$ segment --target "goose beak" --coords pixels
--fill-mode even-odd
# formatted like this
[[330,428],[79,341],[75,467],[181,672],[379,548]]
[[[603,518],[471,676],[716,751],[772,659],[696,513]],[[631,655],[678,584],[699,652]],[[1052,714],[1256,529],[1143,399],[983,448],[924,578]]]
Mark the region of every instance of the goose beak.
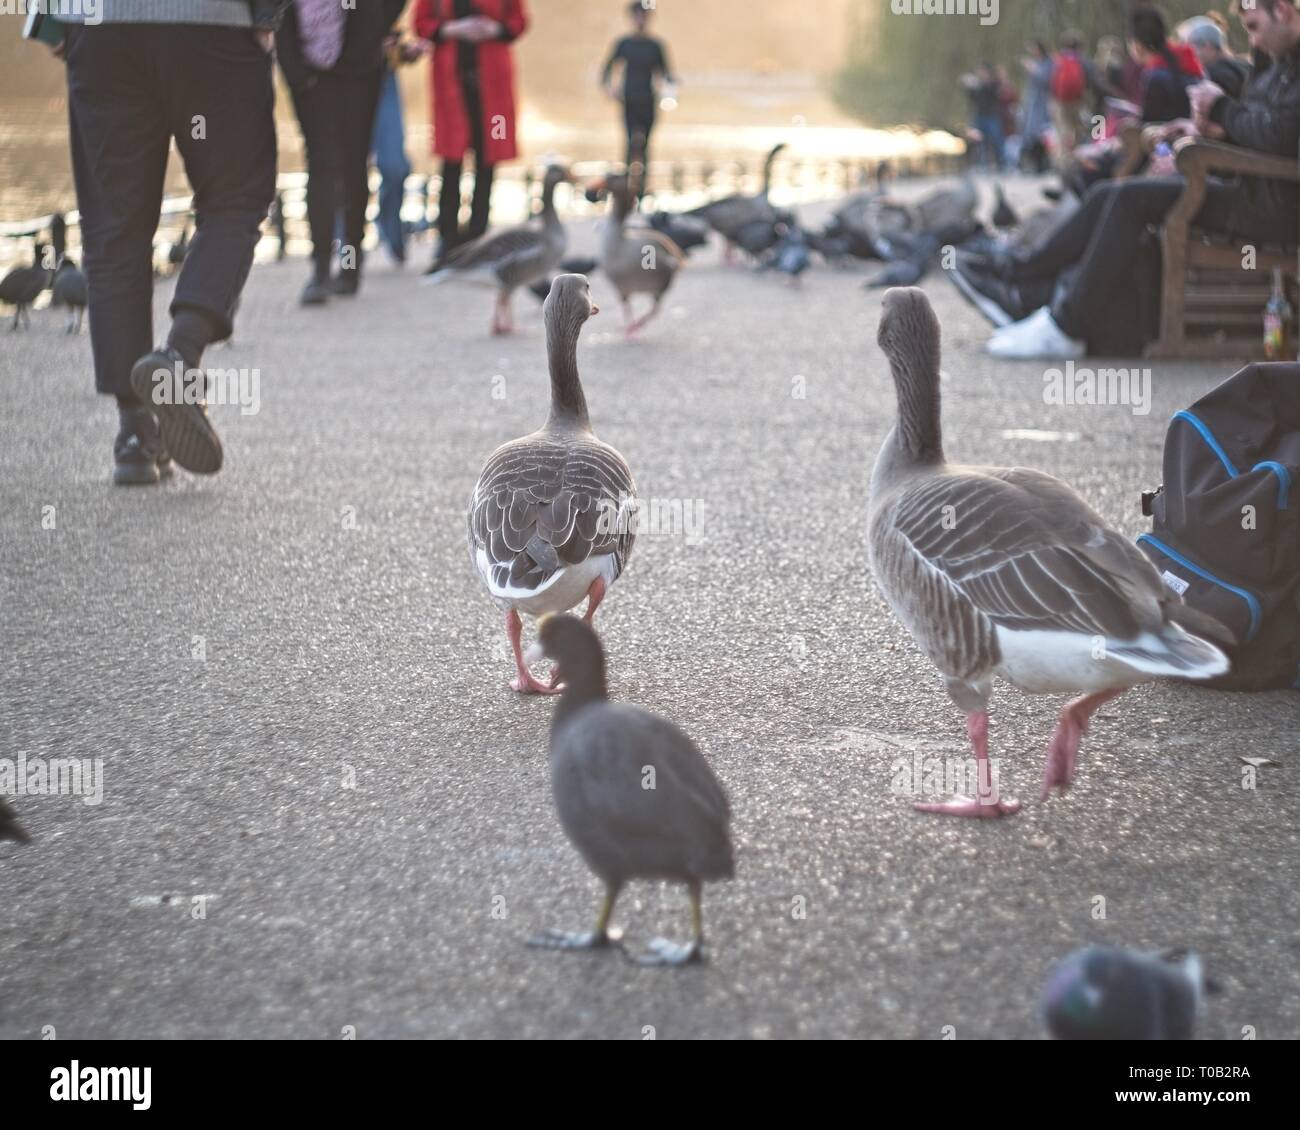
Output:
[[593,303],[591,306],[591,316],[599,315],[600,309],[598,306]]

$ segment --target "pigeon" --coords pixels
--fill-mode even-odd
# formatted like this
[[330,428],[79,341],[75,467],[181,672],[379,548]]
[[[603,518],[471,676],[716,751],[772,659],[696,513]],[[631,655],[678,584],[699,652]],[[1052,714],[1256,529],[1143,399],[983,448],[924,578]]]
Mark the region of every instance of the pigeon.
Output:
[[773,268],[787,275],[792,283],[797,283],[801,274],[811,266],[811,258],[807,236],[798,224],[780,226],[780,239],[764,261],[764,268]]
[[23,325],[30,329],[29,307],[50,284],[52,272],[44,266],[46,245],[39,243],[35,245],[33,265],[16,268],[8,272],[0,281],[0,302],[15,306],[15,313],[11,331],[16,331]]
[[1197,1014],[1204,993],[1213,987],[1206,982],[1199,957],[1192,952],[1140,953],[1107,946],[1092,946],[1074,951],[1053,967],[1042,997],[1042,1016],[1050,1035],[1061,1040],[1192,1040]]
[[52,285],[51,307],[67,307],[68,313],[67,333],[76,333],[80,332],[83,316],[88,302],[86,277],[71,259],[64,258],[57,268]]
[[550,741],[551,782],[556,809],[565,833],[605,886],[605,898],[594,930],[589,933],[550,931],[529,939],[531,945],[564,950],[599,948],[612,942],[608,927],[614,904],[624,884],[634,880],[662,880],[687,884],[691,902],[693,938],[685,945],[654,938],[640,964],[681,965],[703,957],[701,899],[703,883],[734,877],[729,798],[693,741],[673,723],[640,707],[608,701],[604,652],[591,625],[570,615],[553,615],[540,622],[537,649],[556,664],[564,693],[553,716]]

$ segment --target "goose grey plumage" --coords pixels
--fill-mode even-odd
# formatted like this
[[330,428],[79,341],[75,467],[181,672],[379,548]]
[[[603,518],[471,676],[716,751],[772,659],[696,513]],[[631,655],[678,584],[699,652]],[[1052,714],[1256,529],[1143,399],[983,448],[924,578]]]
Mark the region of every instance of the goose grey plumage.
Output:
[[424,280],[427,285],[436,285],[458,277],[477,278],[495,284],[497,291],[491,325],[492,334],[505,334],[513,331],[512,300],[514,291],[551,274],[561,264],[567,245],[567,236],[554,204],[555,189],[559,184],[572,181],[568,171],[560,165],[550,165],[546,170],[543,182],[541,226],[523,225],[488,234],[452,250],[441,266]]
[[[668,236],[652,227],[629,228],[627,220],[637,204],[635,187],[628,174],[608,174],[590,187],[587,196],[609,195],[610,213],[604,233],[601,266],[619,293],[623,309],[626,335],[630,339],[658,313],[663,298],[686,259],[686,255]],[[649,294],[653,300],[652,308],[640,318],[634,318],[630,303],[631,296],[638,293]]]
[[624,569],[635,540],[635,484],[627,463],[617,450],[599,440],[592,430],[576,363],[576,344],[583,323],[598,310],[592,303],[588,280],[579,274],[558,275],[544,306],[551,385],[551,411],[543,428],[498,448],[489,458],[474,490],[468,513],[470,559],[497,604],[507,610],[506,625],[518,673],[511,687],[523,693],[556,693],[555,683],[548,687],[533,678],[522,656],[520,611],[532,616],[566,611],[588,597],[586,619],[590,621],[606,592]]
[[762,187],[757,195],[737,193],[703,205],[683,215],[703,219],[716,231],[724,237],[726,259],[731,262],[738,236],[748,225],[763,224],[774,225],[780,217],[769,202],[772,169],[777,156],[787,146],[780,142],[770,150],[764,161]]
[[939,385],[940,329],[929,302],[920,289],[894,289],[885,295],[877,340],[890,362],[898,403],[898,419],[882,445],[870,482],[869,533],[871,565],[881,591],[918,644],[944,676],[951,699],[968,715],[968,732],[981,770],[980,797],[916,807],[959,815],[997,816],[1017,811],[1018,804],[1000,801],[987,787],[987,710],[995,674],[1029,693],[1083,692],[1063,709],[1049,746],[1041,794],[1069,786],[1079,741],[1096,709],[1131,686],[1159,677],[1208,678],[1228,670],[1228,659],[1209,639],[1226,640],[1223,626],[1183,604],[1137,547],[1113,530],[1065,483],[1033,469],[959,466],[946,463],[942,447]]
[[608,701],[603,649],[591,626],[569,615],[546,617],[539,628],[539,648],[559,666],[565,690],[553,718],[550,742],[552,787],[557,813],[567,836],[605,886],[605,897],[594,932],[581,934],[553,931],[529,939],[531,945],[567,949],[599,947],[610,943],[609,920],[620,889],[631,880],[664,880],[687,884],[692,908],[692,940],[684,946],[655,938],[641,963],[677,965],[702,957],[701,895],[703,882],[733,878],[735,869],[729,830],[730,808],[726,793],[698,748],[676,724],[636,706]]

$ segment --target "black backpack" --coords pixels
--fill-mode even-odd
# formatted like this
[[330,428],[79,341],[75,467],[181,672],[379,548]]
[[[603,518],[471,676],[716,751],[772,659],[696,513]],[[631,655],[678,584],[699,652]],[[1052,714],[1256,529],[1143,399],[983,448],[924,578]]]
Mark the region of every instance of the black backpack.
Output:
[[1232,672],[1205,685],[1242,691],[1300,686],[1300,363],[1251,363],[1170,421],[1164,451],[1162,488],[1143,495],[1143,512],[1153,517],[1152,531],[1137,539],[1168,585],[1182,594],[1187,604],[1223,623],[1233,635]]

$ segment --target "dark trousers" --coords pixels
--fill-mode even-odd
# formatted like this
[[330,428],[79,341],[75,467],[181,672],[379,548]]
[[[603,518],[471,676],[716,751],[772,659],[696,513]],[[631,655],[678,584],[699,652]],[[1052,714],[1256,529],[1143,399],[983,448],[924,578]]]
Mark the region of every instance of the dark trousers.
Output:
[[486,232],[489,222],[491,192],[495,166],[479,164],[479,150],[475,150],[475,176],[470,219],[467,228],[462,232],[459,227],[460,185],[464,162],[444,160],[442,166],[442,180],[439,205],[438,226],[442,252],[449,251],[459,243],[474,239]]
[[[1073,264],[1079,267],[1072,283],[1059,292],[1051,310],[1055,321],[1068,336],[1085,341],[1097,329],[1105,307],[1116,288],[1131,274],[1138,252],[1140,237],[1148,225],[1160,223],[1181,195],[1186,183],[1179,177],[1165,178],[1141,178],[1102,182],[1088,190],[1079,209],[1030,253],[1020,258],[1013,276],[1022,281],[1056,277]],[[1237,187],[1213,180],[1195,223],[1211,231],[1229,232],[1234,218],[1240,214]],[[1234,232],[1248,238],[1252,232]]]
[[341,246],[350,249],[353,268],[360,268],[369,193],[369,152],[383,69],[379,68],[364,76],[344,76],[329,72],[316,72],[312,84],[291,88],[291,95],[306,147],[308,179],[307,207],[313,245],[314,268],[318,278],[328,278],[332,257],[332,247],[341,214]]
[[475,159],[475,180],[468,227],[462,232],[459,227],[460,191],[463,161],[443,160],[438,222],[440,242],[439,254],[443,256],[458,244],[478,238],[486,232],[490,218],[490,201],[495,165],[482,163],[485,138],[477,73],[462,71],[460,78]]
[[170,140],[174,138],[192,188],[196,227],[175,288],[170,311],[191,307],[205,313],[217,327],[217,340],[230,335],[233,312],[250,269],[261,223],[275,192],[276,154],[272,60],[247,29],[147,24],[71,26],[66,51],[71,149],[81,228],[96,388],[106,394],[130,394],[129,373],[136,360],[152,348],[153,240],[159,219]]
[[624,98],[624,120],[626,135],[626,153],[625,164],[630,165],[636,160],[648,166],[649,139],[655,123],[656,110],[654,97],[633,96]]

